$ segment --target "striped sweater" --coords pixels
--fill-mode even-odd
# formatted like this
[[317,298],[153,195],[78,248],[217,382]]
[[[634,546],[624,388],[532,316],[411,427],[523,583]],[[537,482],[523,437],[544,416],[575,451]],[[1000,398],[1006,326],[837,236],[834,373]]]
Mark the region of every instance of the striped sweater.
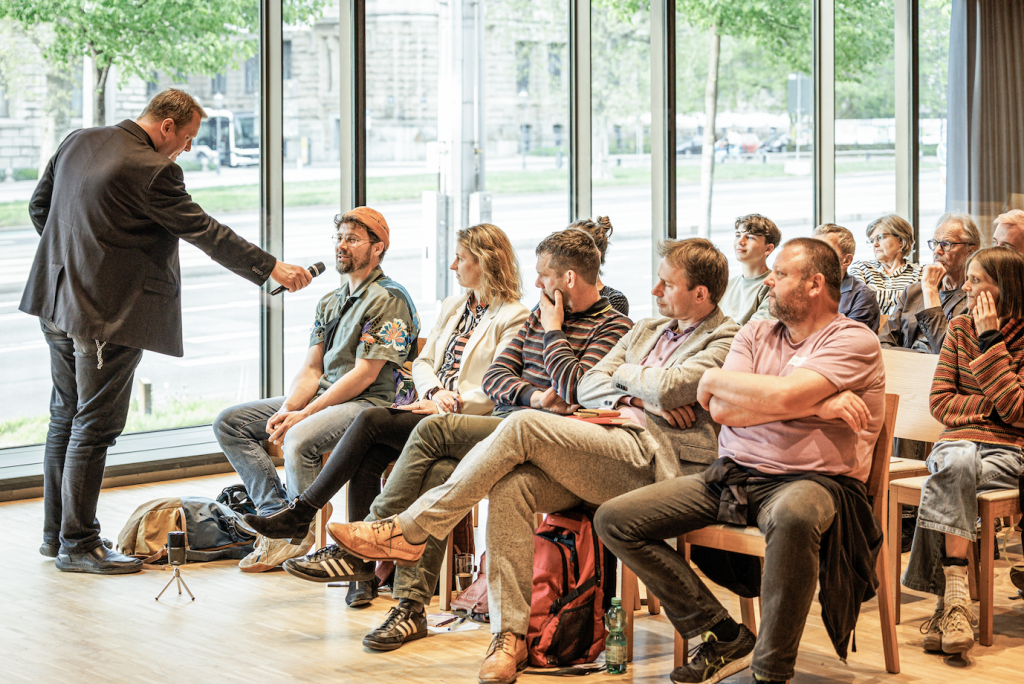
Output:
[[584,373],[602,359],[632,327],[631,320],[614,310],[607,299],[603,297],[585,311],[567,314],[561,330],[545,333],[540,318],[539,307],[535,307],[515,338],[493,363],[483,377],[482,388],[496,406],[495,413],[506,411],[513,406],[529,406],[530,396],[536,391],[542,391],[553,386],[558,395],[569,404],[577,404],[577,385]]
[[1024,446],[1024,430],[1011,425],[1024,420],[1024,366],[1024,321],[1010,319],[999,332],[983,333],[981,341],[976,333],[972,316],[967,314],[956,317],[950,324],[941,351],[930,395],[930,408],[933,416],[946,426],[939,441],[963,440],[991,444]]

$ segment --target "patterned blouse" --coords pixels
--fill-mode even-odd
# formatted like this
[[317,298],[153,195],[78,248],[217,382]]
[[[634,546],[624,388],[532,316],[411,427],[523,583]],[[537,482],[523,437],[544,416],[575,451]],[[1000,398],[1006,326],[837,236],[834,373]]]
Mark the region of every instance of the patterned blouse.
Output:
[[470,294],[463,312],[455,327],[446,347],[444,360],[437,373],[437,377],[444,388],[450,391],[457,392],[457,384],[463,351],[473,331],[488,309],[487,305],[480,305],[476,303],[474,294]]
[[875,291],[881,314],[886,316],[890,315],[895,311],[900,296],[908,286],[921,280],[922,266],[908,261],[900,268],[891,275],[887,275],[881,262],[876,260],[854,262],[848,269],[848,274],[862,282]]

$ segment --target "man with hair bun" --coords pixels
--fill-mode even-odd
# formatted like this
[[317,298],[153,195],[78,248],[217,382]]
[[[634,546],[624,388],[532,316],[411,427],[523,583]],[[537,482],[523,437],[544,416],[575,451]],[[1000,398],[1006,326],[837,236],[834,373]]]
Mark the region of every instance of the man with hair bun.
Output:
[[61,571],[121,575],[141,571],[142,562],[111,550],[101,537],[96,512],[107,451],[126,425],[133,375],[145,350],[182,357],[181,282],[178,254],[179,238],[191,243],[227,269],[261,287],[270,278],[294,292],[308,285],[312,278],[305,268],[282,262],[206,214],[186,192],[181,168],[174,163],[180,152],[189,150],[206,113],[192,95],[170,88],[155,96],[136,121],[126,120],[116,125],[74,131],[66,137],[46,166],[29,203],[29,215],[41,238],[19,309],[38,318],[50,352],[52,389],[49,426],[44,455],[44,514],[42,555],[56,558],[56,567]]

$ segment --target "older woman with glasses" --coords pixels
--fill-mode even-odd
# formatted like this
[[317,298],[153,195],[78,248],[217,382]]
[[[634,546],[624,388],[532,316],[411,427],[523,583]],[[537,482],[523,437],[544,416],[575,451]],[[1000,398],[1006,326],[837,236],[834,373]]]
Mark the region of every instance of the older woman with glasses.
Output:
[[871,222],[866,231],[868,242],[873,248],[875,260],[855,262],[848,268],[848,274],[865,284],[875,292],[882,315],[891,315],[895,309],[900,295],[907,286],[920,280],[922,266],[906,260],[914,246],[914,231],[909,223],[897,215],[885,215]]

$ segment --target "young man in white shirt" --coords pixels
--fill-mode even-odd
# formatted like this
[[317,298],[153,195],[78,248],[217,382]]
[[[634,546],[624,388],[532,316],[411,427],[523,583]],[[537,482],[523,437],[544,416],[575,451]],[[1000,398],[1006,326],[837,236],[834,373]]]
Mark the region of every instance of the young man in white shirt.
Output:
[[771,318],[768,309],[768,289],[764,282],[770,272],[767,259],[781,241],[781,232],[772,220],[758,214],[751,214],[737,218],[735,225],[734,250],[741,267],[741,274],[730,279],[726,292],[720,303],[722,310],[738,324],[742,326],[750,320],[761,320]]

